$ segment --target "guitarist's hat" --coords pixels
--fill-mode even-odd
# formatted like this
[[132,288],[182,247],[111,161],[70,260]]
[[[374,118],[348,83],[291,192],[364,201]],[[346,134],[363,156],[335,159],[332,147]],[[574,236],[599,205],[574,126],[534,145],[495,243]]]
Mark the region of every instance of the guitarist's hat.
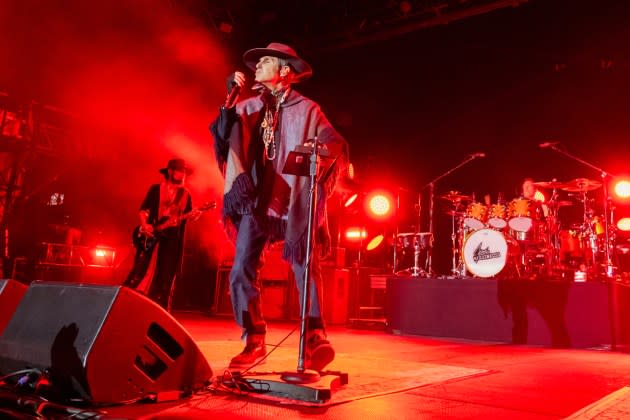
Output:
[[168,174],[168,170],[171,169],[175,171],[185,172],[187,176],[191,174],[195,171],[191,167],[187,165],[184,159],[179,158],[175,158],[168,161],[167,167],[162,168],[158,171],[165,176]]

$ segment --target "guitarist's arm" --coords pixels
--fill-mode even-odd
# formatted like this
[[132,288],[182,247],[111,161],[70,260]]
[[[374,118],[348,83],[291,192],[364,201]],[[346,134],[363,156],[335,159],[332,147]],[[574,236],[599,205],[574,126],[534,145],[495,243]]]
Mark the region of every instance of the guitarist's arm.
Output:
[[153,233],[154,228],[153,227],[148,221],[149,212],[146,210],[140,210],[139,213],[140,223],[142,232],[143,232],[148,235],[152,235]]

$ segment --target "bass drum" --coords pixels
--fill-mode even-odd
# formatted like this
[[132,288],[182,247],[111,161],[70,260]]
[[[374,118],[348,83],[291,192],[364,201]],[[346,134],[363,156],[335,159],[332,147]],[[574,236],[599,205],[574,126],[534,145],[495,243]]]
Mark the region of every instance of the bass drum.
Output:
[[505,268],[510,256],[518,246],[513,239],[505,236],[502,232],[492,229],[487,229],[478,230],[469,235],[464,244],[463,249],[463,259],[467,270],[474,275],[478,277],[487,278],[495,276]]

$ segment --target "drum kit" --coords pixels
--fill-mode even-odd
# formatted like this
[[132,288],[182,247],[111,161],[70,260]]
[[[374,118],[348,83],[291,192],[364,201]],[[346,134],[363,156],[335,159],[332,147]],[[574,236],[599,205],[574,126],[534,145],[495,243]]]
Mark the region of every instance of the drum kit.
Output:
[[[541,277],[550,278],[557,276],[574,280],[596,277],[605,262],[606,246],[610,250],[614,231],[606,233],[604,216],[598,214],[592,206],[593,201],[588,195],[602,186],[601,182],[584,178],[580,178],[564,183],[556,181],[533,182],[537,188],[551,191],[550,198],[546,203],[533,198],[517,197],[506,203],[500,195],[496,203],[475,201],[474,195],[461,194],[457,191],[450,191],[440,197],[448,204],[447,214],[451,217],[452,266],[450,275],[463,278],[469,273],[473,276],[486,278],[498,276],[508,276],[533,279]],[[580,203],[582,218],[580,223],[565,226],[559,216],[559,210],[563,207],[572,206]],[[614,229],[610,222],[609,229]]]

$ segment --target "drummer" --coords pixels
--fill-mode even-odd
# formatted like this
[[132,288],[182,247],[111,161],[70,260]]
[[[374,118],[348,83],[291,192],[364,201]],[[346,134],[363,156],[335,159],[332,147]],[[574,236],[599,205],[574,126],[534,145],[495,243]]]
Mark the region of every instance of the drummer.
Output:
[[548,206],[544,202],[544,195],[537,187],[534,183],[534,180],[531,178],[525,178],[522,184],[522,197],[531,200],[542,209],[543,214],[546,218],[549,214],[549,210]]

